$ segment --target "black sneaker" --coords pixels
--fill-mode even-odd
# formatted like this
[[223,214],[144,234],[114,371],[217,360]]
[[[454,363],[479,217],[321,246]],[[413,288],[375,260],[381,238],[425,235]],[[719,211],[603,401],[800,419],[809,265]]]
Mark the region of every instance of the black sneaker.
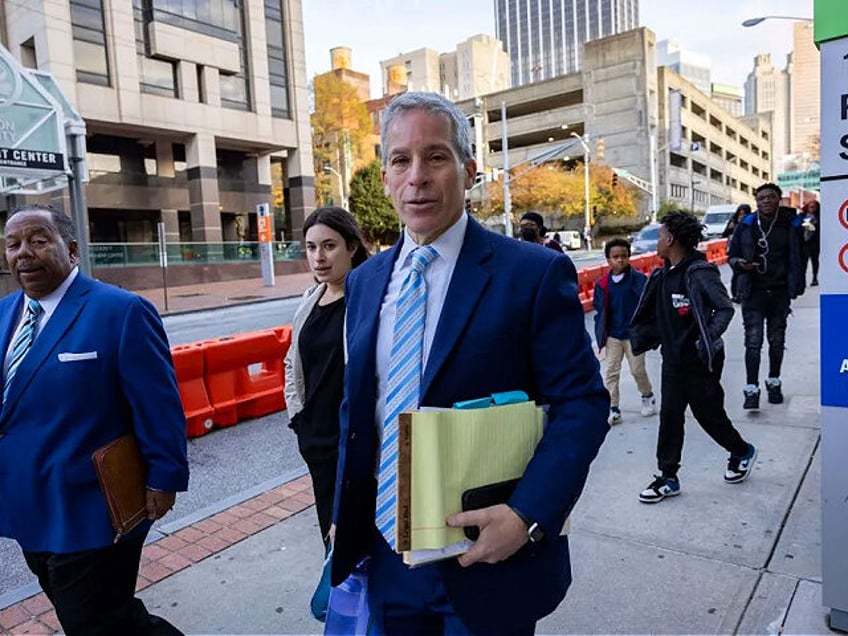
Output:
[[747,385],[744,390],[744,398],[743,409],[759,409],[760,391],[756,385]]
[[770,378],[766,380],[766,386],[768,398],[768,402],[771,404],[781,404],[784,400],[781,387],[781,380],[778,378]]
[[644,503],[657,503],[665,498],[679,495],[681,491],[679,480],[677,477],[664,477],[660,475],[655,475],[654,481],[644,490],[639,495],[639,500]]
[[754,445],[748,443],[748,451],[742,458],[731,454],[729,458],[726,471],[724,477],[724,482],[734,484],[743,482],[749,477],[757,456],[757,450]]
[[810,286],[812,287],[814,286],[818,286],[819,284],[818,280],[815,277],[812,281]]

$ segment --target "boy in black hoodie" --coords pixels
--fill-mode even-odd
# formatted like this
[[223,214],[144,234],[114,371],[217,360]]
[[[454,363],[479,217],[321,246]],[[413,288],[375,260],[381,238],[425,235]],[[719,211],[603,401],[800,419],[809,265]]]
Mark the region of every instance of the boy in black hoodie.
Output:
[[742,439],[724,410],[724,392],[720,383],[724,359],[722,334],[730,323],[734,310],[716,266],[707,262],[703,254],[695,249],[703,231],[697,218],[687,212],[670,212],[662,219],[657,248],[658,255],[666,260],[666,266],[653,271],[646,285],[631,323],[630,337],[634,355],[661,346],[662,366],[660,421],[657,448],[657,460],[660,473],[638,496],[643,503],[654,503],[681,493],[678,476],[684,439],[685,408],[689,405],[695,418],[708,435],[730,453],[724,480],[732,485],[748,479],[756,459],[756,447]]

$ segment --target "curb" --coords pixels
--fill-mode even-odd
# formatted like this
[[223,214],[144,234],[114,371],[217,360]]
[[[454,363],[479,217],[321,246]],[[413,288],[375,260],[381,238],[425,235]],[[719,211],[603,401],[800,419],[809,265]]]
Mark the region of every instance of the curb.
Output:
[[215,305],[214,306],[175,310],[165,311],[160,311],[157,306],[157,311],[162,318],[174,316],[185,315],[220,309],[264,303],[295,298],[300,298],[303,292],[290,295],[263,298],[246,301],[240,301]]
[[[314,504],[310,478],[306,469],[298,469],[258,485],[155,529],[143,549],[136,588],[139,591],[210,557],[273,525],[300,513]],[[51,604],[35,581],[0,596],[0,634],[27,633],[53,634],[62,630]]]

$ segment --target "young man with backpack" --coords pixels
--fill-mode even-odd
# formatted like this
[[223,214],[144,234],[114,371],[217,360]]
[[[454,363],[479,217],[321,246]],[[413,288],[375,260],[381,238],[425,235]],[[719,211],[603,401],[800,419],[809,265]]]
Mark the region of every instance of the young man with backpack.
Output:
[[734,311],[716,265],[707,262],[704,255],[695,249],[701,238],[701,225],[696,216],[676,210],[662,218],[656,253],[666,260],[666,266],[652,271],[631,323],[630,336],[634,355],[661,346],[662,364],[660,422],[656,454],[660,473],[638,496],[643,503],[656,503],[666,498],[680,494],[681,488],[677,474],[680,467],[684,436],[685,409],[688,405],[698,423],[711,438],[730,453],[723,481],[730,484],[741,483],[749,477],[757,456],[756,448],[742,438],[728,417],[724,407],[724,392],[720,382],[724,359],[722,335],[731,321]]

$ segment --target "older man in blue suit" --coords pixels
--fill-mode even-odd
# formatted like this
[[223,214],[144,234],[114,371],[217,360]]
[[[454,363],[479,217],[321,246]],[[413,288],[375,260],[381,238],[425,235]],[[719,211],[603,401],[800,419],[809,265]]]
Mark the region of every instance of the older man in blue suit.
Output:
[[[435,94],[407,93],[395,98],[382,115],[383,184],[406,228],[399,244],[358,267],[348,278],[347,348],[350,356],[346,372],[336,504],[333,582],[338,585],[365,556],[369,561],[369,607],[379,629],[388,634],[531,634],[538,619],[553,611],[562,600],[571,579],[567,538],[560,532],[583,487],[591,464],[606,434],[609,403],[585,327],[574,266],[566,256],[487,231],[463,211],[464,196],[476,173],[467,118],[451,103]],[[392,546],[391,532],[385,532],[386,509],[391,508],[392,475],[381,457],[391,456],[392,422],[399,397],[413,388],[412,406],[450,407],[453,403],[504,391],[524,390],[538,403],[549,405],[546,431],[509,502],[453,515],[446,522],[455,526],[477,526],[481,534],[471,549],[462,556],[414,569],[407,568]]]
[[[0,412],[0,536],[14,538],[50,600],[66,635],[180,634],[179,630],[148,612],[134,594],[142,546],[150,526],[173,506],[176,492],[186,490],[188,482],[184,417],[167,340],[156,310],[143,298],[88,278],[78,271],[79,256],[73,223],[66,215],[46,205],[21,207],[10,215],[5,230],[7,263],[22,290],[0,300],[0,336],[4,345],[3,402]],[[117,543],[91,460],[93,451],[131,431],[136,436],[147,471],[147,520]]]

